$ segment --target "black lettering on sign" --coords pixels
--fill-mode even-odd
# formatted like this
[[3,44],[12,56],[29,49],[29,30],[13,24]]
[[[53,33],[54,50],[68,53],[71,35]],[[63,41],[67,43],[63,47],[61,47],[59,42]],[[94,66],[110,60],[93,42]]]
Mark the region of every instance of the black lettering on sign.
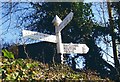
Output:
[[78,46],[77,44],[65,44],[64,47],[64,52],[67,53],[74,53],[74,52]]

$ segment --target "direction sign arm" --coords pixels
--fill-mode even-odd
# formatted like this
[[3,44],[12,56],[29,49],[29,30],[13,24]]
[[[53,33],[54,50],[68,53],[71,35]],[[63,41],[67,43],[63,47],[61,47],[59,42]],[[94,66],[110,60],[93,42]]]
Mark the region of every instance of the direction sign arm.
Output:
[[86,44],[75,44],[67,43],[63,43],[64,51],[64,53],[68,54],[72,53],[81,54],[86,54],[89,50],[89,49]]
[[22,33],[23,33],[23,37],[27,37],[35,40],[45,41],[49,42],[56,43],[56,36],[54,35],[45,34],[37,32],[30,31],[26,30],[23,30]]
[[73,16],[73,12],[70,12],[63,20],[58,27],[58,31],[60,31],[72,20]]

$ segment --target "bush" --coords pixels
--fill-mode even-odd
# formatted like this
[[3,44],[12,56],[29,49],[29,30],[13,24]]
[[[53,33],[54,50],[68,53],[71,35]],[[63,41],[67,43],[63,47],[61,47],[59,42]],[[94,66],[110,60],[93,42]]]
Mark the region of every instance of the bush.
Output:
[[[12,80],[12,81],[21,80],[33,81],[34,80],[46,80],[55,81],[53,80],[60,81],[67,81],[74,80],[78,81],[79,80],[83,80],[83,82],[87,80],[90,80],[96,82],[102,80],[104,80],[104,82],[112,82],[108,79],[101,79],[96,72],[93,72],[89,70],[90,71],[86,71],[76,72],[74,71],[69,67],[68,66],[59,64],[60,65],[53,65],[49,66],[48,64],[44,64],[38,61],[37,61],[30,59],[14,59],[14,57],[10,56],[3,55],[6,56],[4,57],[2,57],[1,56],[3,65],[0,65],[0,72],[2,73],[2,77],[0,77],[3,81]],[[6,51],[7,53],[8,54],[12,54],[7,51],[5,49],[5,53],[4,54],[6,54]],[[8,58],[4,58],[6,57],[7,57]]]

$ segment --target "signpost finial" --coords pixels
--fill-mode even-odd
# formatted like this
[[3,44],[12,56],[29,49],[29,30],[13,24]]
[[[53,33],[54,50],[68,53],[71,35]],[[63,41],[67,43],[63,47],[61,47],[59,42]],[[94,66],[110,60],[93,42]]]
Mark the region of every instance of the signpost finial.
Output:
[[56,26],[60,26],[58,25],[63,21],[56,15],[53,20],[52,22],[56,28]]

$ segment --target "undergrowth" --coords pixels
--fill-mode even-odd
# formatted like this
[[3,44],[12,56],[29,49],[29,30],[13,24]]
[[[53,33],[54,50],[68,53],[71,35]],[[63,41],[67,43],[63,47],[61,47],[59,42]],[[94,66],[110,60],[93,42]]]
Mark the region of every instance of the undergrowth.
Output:
[[[14,81],[18,80],[33,81],[33,82],[37,80],[45,81],[49,80],[47,81],[63,81],[61,82],[65,81],[69,81],[67,82],[74,80],[74,81],[78,81],[82,80],[81,82],[91,81],[94,82],[113,82],[107,78],[105,79],[101,79],[97,73],[89,70],[84,70],[80,72],[76,72],[72,70],[69,66],[59,64],[53,65],[44,64],[38,61],[37,61],[30,59],[15,59],[13,55],[13,54],[7,51],[1,51],[5,54],[4,55],[3,57],[0,57],[0,62],[2,62],[0,66],[0,70],[1,76],[0,75],[1,81]],[[7,54],[9,54],[9,55],[8,57]],[[11,57],[10,54],[12,55]]]

